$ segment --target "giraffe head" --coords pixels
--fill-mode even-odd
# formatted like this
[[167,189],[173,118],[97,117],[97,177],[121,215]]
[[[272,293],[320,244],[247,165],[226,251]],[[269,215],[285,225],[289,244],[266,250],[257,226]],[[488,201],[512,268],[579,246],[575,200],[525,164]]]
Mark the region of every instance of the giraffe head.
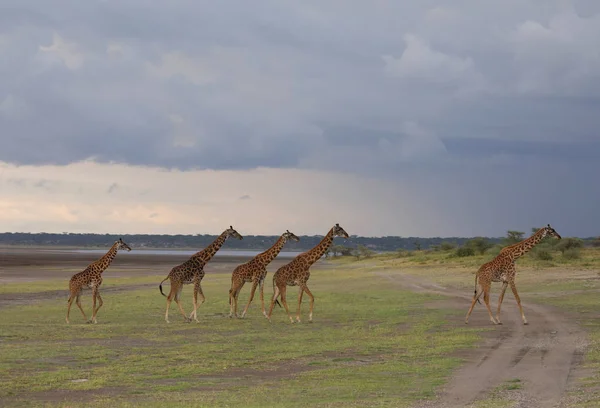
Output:
[[547,226],[543,227],[545,231],[544,232],[544,237],[548,236],[551,237],[555,237],[560,240],[561,238],[560,234],[553,228],[552,228],[549,223]]
[[131,249],[130,246],[123,241],[122,238],[118,238],[120,239],[116,242],[118,243],[117,250],[122,250],[124,249],[128,251],[128,252],[132,250]]
[[288,230],[286,230],[286,232],[282,235],[284,240],[284,243],[288,241],[288,240],[292,240],[298,242],[300,239],[293,233]]
[[226,231],[226,238],[232,237],[242,240],[243,238],[231,225]]
[[337,223],[336,223],[333,228],[333,235],[334,237],[337,236],[347,239],[349,238],[349,236],[345,230]]

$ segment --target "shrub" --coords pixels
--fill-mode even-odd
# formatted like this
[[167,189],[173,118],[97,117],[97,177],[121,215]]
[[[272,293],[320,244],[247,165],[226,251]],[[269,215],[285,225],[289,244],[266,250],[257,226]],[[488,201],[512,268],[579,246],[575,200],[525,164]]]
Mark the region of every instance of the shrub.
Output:
[[542,260],[549,261],[553,259],[552,255],[550,251],[544,248],[543,248],[536,250],[534,253],[534,255],[537,259]]
[[504,247],[503,245],[498,244],[491,247],[491,248],[486,251],[486,254],[496,257]]
[[475,254],[475,250],[471,247],[464,246],[459,248],[455,252],[458,257],[463,257],[474,256]]
[[396,251],[396,253],[398,258],[401,258],[410,257],[414,256],[414,252],[406,250],[406,249],[401,248]]
[[565,252],[571,249],[577,249],[582,248],[584,243],[581,239],[575,238],[564,238],[559,241],[559,242],[556,246],[559,251],[564,255]]
[[452,242],[449,242],[445,241],[440,244],[440,249],[443,251],[448,251],[452,250],[456,248],[456,244]]
[[563,251],[562,254],[563,258],[569,260],[579,259],[581,255],[580,256],[580,252],[579,248],[570,248],[568,249]]

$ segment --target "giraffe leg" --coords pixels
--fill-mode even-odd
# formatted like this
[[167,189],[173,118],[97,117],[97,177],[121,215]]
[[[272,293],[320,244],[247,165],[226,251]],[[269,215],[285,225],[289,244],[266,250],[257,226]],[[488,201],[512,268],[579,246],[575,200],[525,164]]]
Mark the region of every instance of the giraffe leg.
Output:
[[190,322],[191,320],[192,319],[188,318],[181,304],[180,297],[183,287],[182,283],[178,288],[176,293],[174,297],[174,299],[183,317],[185,322]]
[[474,294],[472,302],[465,319],[465,324],[468,324],[468,320],[471,313],[476,303],[483,293],[483,289],[482,289],[481,285],[478,284],[477,288],[477,292],[478,293]]
[[[78,298],[78,294],[76,295],[72,294],[74,293],[72,291],[71,293],[68,300],[68,304],[66,318],[66,323],[68,324],[70,323],[69,319],[70,311],[72,304],[76,297]],[[84,313],[84,318],[86,318],[85,315]],[[83,314],[83,310],[81,308],[82,312]]]
[[266,316],[269,321],[270,323],[271,321],[271,317],[275,302],[279,296],[280,294],[280,290],[278,286],[274,286],[274,291],[270,305],[268,315]]
[[262,312],[265,317],[267,316],[267,314],[265,310],[264,297],[264,280],[265,279],[261,280],[259,284],[260,286],[260,295]]
[[309,306],[309,322],[312,322],[313,311],[314,303],[314,297],[311,292],[306,285],[305,287],[304,285],[304,292],[308,295],[310,299]]
[[304,289],[301,285],[299,288],[298,300],[297,313],[296,320],[299,324],[301,321],[300,316],[301,308],[301,304],[304,291]]
[[92,289],[93,306],[92,309],[92,317],[86,322],[89,323],[96,323],[95,319],[95,315],[97,296],[97,288],[95,285]]
[[168,316],[169,312],[170,305],[172,301],[176,296],[177,298],[177,292],[181,290],[181,284],[178,284],[174,282],[171,282],[171,287],[169,295],[167,296],[167,300],[165,316],[165,322],[170,323]]
[[519,307],[523,322],[524,325],[528,325],[528,323],[523,311],[523,310],[517,290],[516,285],[514,281],[510,281],[510,285],[513,293]]
[[77,293],[75,300],[76,304],[80,310],[83,316],[84,320],[87,320],[87,317],[81,305],[80,292],[78,295]]
[[[253,283],[251,290],[250,296],[247,304],[245,308],[242,313],[241,317],[244,318],[249,308],[254,296],[256,289],[258,285],[258,281],[256,279]],[[236,302],[236,307],[237,305],[237,300]]]
[[200,323],[199,322],[197,318],[197,310],[199,306],[198,301],[198,295],[200,295],[201,299],[200,304],[202,304],[205,302],[205,298],[202,290],[200,281],[199,281],[195,284],[194,289],[194,308],[191,314],[190,315],[190,322],[193,314],[193,318],[196,322]]
[[239,282],[233,294],[232,307],[233,305],[233,314],[235,317],[239,317],[238,314],[238,305],[239,295],[243,286],[244,286],[245,282],[242,280],[243,281]]
[[234,309],[234,300],[237,289],[237,283],[235,283],[232,278],[232,283],[231,288],[229,292],[229,298],[230,310],[229,317],[231,318],[233,317]]
[[504,295],[507,288],[508,284],[507,282],[504,282],[502,286],[498,302],[496,318],[497,324],[502,324],[502,323],[499,316],[500,316],[501,305],[503,301]]
[[96,320],[97,313],[100,308],[103,304],[103,301],[98,289],[96,296],[97,295],[98,302],[99,302],[97,307],[93,313],[92,319],[93,323],[97,323],[97,318]]
[[493,316],[490,305],[490,286],[489,284],[484,287],[484,295],[483,293],[484,298],[484,302],[488,311],[490,319],[493,324],[498,324]]
[[286,299],[286,296],[287,286],[283,286],[280,290],[281,295],[281,299],[289,318],[291,323],[294,323],[294,321],[291,315],[290,314]]

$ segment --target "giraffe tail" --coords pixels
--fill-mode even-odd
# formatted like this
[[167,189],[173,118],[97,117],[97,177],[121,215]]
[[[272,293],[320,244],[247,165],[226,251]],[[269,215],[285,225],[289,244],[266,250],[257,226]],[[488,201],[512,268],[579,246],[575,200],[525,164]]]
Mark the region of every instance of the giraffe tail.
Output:
[[164,280],[160,282],[159,287],[160,292],[163,296],[167,297],[168,296],[164,294],[162,288],[162,283],[166,281],[168,278],[168,277],[164,279],[162,279]]
[[[475,283],[474,296],[477,297],[477,286],[478,274],[476,274],[475,277]],[[477,302],[480,304],[481,304],[480,300],[478,299],[480,298],[477,298]]]
[[229,292],[229,303],[231,306],[231,297],[232,289],[230,289]]

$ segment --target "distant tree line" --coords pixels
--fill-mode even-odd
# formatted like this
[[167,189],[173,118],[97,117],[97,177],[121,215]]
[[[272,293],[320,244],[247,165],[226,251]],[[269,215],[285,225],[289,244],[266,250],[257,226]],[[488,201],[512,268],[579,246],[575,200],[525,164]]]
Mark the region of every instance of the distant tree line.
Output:
[[[525,239],[525,232],[513,230],[508,230],[506,236],[497,243],[483,237],[477,237],[466,240],[463,244],[459,245],[451,241],[444,241],[438,246],[433,246],[431,249],[439,251],[454,251],[454,256],[462,257],[473,256],[477,254],[481,254],[497,255],[503,247],[517,243]],[[563,237],[560,241],[551,237],[546,237],[531,250],[531,255],[540,260],[547,261],[551,261],[559,253],[564,259],[576,259],[580,257],[580,249],[586,246],[595,247],[600,247],[600,237],[592,237],[583,239],[575,237]],[[531,236],[540,229],[535,227],[531,229]]]
[[[110,246],[117,239],[121,237],[134,248],[179,249],[200,249],[206,247],[215,239],[216,235],[199,234],[195,235],[172,235],[126,234],[122,235],[108,234],[76,233],[14,233],[6,232],[0,234],[0,245],[39,246],[54,246],[88,248],[98,248]],[[472,248],[475,253],[484,253],[494,246],[517,242],[523,238],[524,233],[517,231],[508,231],[507,237],[458,237],[444,238],[438,237],[426,238],[393,236],[377,237],[361,237],[353,235],[348,240],[336,239],[327,255],[369,257],[375,252],[423,250],[449,250],[464,247]],[[271,246],[279,236],[257,235],[244,235],[244,240],[229,240],[225,246],[229,249],[262,251]],[[312,236],[300,236],[300,241],[286,243],[285,251],[305,251],[317,245],[323,238],[322,234]],[[600,240],[596,238],[581,239],[582,245],[600,245]]]

